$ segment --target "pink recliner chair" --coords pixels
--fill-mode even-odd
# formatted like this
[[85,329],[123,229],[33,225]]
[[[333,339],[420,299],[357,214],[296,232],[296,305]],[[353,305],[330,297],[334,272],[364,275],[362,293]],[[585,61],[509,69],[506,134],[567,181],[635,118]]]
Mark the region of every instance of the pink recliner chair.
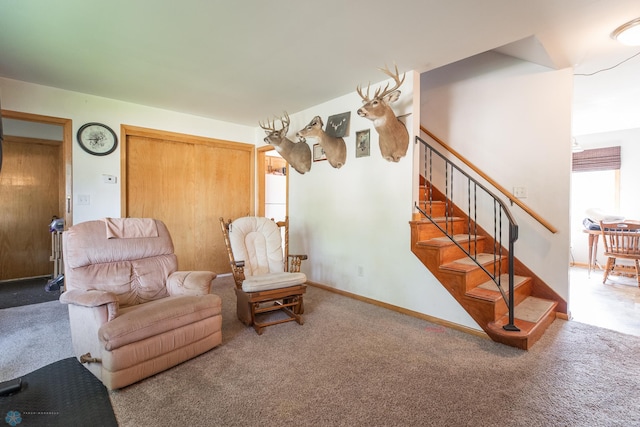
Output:
[[159,220],[144,218],[108,218],[74,225],[63,233],[63,252],[65,268],[65,291],[59,299],[68,306],[74,351],[79,360],[110,389],[118,389],[160,372],[214,348],[221,343],[221,298],[210,293],[210,284],[217,274],[206,271],[177,272],[177,259],[173,251],[173,244],[166,226]]

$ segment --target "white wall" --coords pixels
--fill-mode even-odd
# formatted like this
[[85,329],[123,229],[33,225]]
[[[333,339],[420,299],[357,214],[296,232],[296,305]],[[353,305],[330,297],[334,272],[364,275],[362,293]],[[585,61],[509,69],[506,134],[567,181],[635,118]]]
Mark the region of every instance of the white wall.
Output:
[[519,238],[515,245],[515,255],[537,274],[563,298],[568,299],[568,266],[570,231],[569,219],[572,70],[555,71],[507,56],[490,52],[423,74],[421,80],[421,111],[422,123],[437,136],[468,159],[503,187],[510,190],[517,186],[526,188],[528,196],[523,202],[559,230],[554,235],[515,205],[511,209],[519,225]]
[[[332,168],[327,161],[314,162],[310,171],[302,176],[293,170],[290,175],[289,205],[291,253],[301,252],[309,255],[309,259],[303,263],[303,270],[311,280],[339,289],[478,329],[477,325],[411,252],[409,222],[413,213],[415,180],[414,165],[414,137],[420,114],[418,96],[412,91],[419,88],[419,75],[409,72],[401,89],[402,96],[393,107],[397,115],[411,113],[406,122],[411,136],[408,154],[396,164],[382,159],[378,144],[378,136],[370,121],[359,117],[355,112],[362,104],[361,98],[354,92],[291,116],[290,139],[317,114],[326,122],[329,115],[351,111],[350,134],[345,139],[347,146],[347,163],[339,169]],[[371,156],[355,158],[355,132],[371,128]],[[312,146],[314,141],[309,138],[308,143]],[[378,86],[372,83],[371,90]]]
[[[613,212],[606,209],[604,200],[612,198],[613,194],[602,194],[597,190],[600,182],[594,182],[586,191],[589,202],[580,204],[592,208],[599,208],[608,213],[621,215],[628,219],[640,220],[640,197],[638,197],[638,184],[640,180],[640,169],[635,161],[640,159],[640,128],[577,136],[576,140],[583,149],[590,149],[617,146],[621,147],[620,189],[619,208]],[[571,252],[576,263],[585,265],[588,261],[588,237],[583,231],[582,221],[586,215],[584,210],[572,211],[571,232]],[[603,245],[599,243],[597,260],[601,263],[605,260],[603,253]],[[575,199],[577,195],[572,195],[575,204],[579,203]],[[573,188],[574,193],[578,190]]]
[[[73,185],[74,223],[105,217],[121,217],[120,182],[120,141],[115,152],[107,156],[92,156],[81,149],[75,139],[78,128],[88,122],[101,122],[111,127],[120,140],[120,125],[129,125],[248,143],[254,143],[254,128],[139,105],[125,102],[8,79],[0,77],[0,93],[2,93],[2,109],[72,119],[73,123]],[[105,184],[102,180],[102,174],[117,176],[117,184]],[[89,195],[90,205],[78,205],[77,201],[78,195]]]

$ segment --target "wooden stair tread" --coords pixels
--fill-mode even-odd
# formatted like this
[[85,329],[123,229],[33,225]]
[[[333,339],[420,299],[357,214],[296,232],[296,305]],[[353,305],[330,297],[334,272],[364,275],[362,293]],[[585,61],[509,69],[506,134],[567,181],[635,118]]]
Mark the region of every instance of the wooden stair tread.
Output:
[[[489,280],[466,292],[468,296],[484,299],[490,301],[497,301],[503,297],[496,284],[493,280]],[[527,282],[531,278],[524,276],[514,275],[514,290]],[[508,274],[502,274],[500,277],[501,284],[506,295],[509,295],[509,278]]]
[[[444,247],[454,245],[450,238],[446,236],[438,237],[427,240],[415,242],[417,246],[424,246],[437,248],[438,247]],[[481,241],[485,239],[483,236],[479,236],[470,239],[468,234],[457,234],[452,237],[455,241],[462,244],[470,242],[473,243]]]
[[431,217],[431,219],[424,217],[423,217],[419,220],[411,220],[410,223],[413,224],[433,224],[433,222],[442,223],[447,222],[445,221],[453,222],[457,222],[464,221],[464,218],[460,217],[454,217],[439,216],[435,217]]
[[[440,267],[441,269],[466,272],[479,268],[475,262],[470,257],[466,257],[441,265]],[[492,254],[486,253],[480,253],[475,256],[480,265],[484,266],[492,263],[498,261],[500,257],[497,257]]]
[[530,296],[514,307],[514,318],[531,323],[537,323],[551,310],[558,304],[554,301],[548,300],[531,296]]

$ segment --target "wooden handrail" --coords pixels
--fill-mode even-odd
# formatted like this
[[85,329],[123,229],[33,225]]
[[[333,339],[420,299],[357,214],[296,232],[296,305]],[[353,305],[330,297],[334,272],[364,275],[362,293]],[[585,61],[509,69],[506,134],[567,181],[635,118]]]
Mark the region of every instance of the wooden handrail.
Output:
[[461,161],[508,198],[510,202],[515,204],[522,209],[551,232],[555,234],[558,230],[552,225],[539,215],[534,212],[526,205],[516,198],[507,190],[484,173],[463,156],[431,132],[421,125],[419,129],[439,144]]

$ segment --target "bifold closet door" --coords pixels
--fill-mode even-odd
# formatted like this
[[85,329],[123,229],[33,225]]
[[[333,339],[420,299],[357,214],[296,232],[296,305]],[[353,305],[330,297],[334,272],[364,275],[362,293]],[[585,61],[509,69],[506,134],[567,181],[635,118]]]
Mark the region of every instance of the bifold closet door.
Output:
[[252,170],[254,146],[246,144],[170,134],[149,136],[132,134],[127,136],[125,149],[126,181],[124,185],[126,193],[124,208],[128,217],[148,217],[160,219],[166,224],[172,237],[180,270],[210,270],[219,274],[231,271],[218,220],[219,216],[233,218],[249,214],[252,210],[253,189],[252,184]]

